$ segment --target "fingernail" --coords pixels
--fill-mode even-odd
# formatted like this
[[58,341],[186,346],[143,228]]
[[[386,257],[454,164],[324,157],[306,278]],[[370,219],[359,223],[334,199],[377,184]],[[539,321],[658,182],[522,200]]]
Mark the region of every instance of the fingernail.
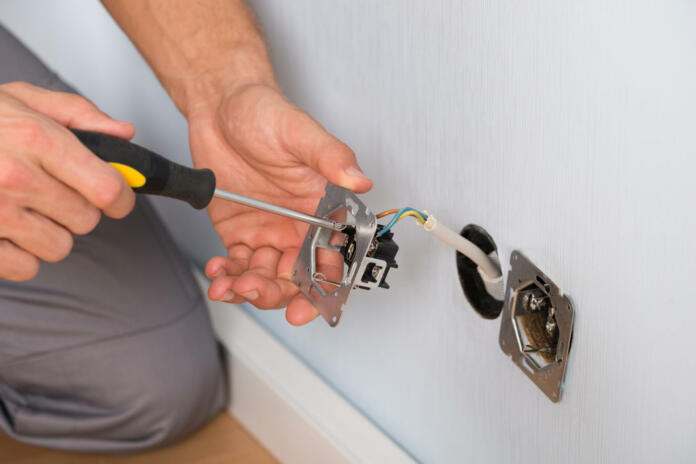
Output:
[[212,274],[213,278],[224,276],[226,273],[224,269],[225,268],[219,268],[219,269],[213,272]]
[[259,292],[256,290],[254,290],[249,292],[243,293],[240,294],[245,298],[250,301],[252,301],[258,298],[259,296]]
[[228,301],[232,300],[235,296],[235,292],[229,290],[225,292],[220,301]]
[[354,167],[349,167],[344,170],[346,174],[352,177],[357,177],[367,179],[369,179],[363,172],[358,169]]

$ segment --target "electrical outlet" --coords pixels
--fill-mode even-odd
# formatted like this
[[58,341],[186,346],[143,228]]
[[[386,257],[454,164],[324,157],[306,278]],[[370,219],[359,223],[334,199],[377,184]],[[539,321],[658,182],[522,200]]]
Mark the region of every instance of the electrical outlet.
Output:
[[518,251],[513,251],[510,260],[511,268],[508,276],[499,339],[501,348],[512,360],[553,402],[559,402],[572,340],[574,317],[574,309],[572,303],[546,275]]

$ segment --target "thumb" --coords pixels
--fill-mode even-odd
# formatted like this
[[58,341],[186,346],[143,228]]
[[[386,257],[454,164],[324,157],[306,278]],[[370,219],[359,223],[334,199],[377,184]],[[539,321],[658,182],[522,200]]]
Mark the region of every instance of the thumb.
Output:
[[285,127],[283,131],[285,144],[288,150],[313,169],[321,174],[330,182],[358,193],[368,192],[372,186],[372,182],[360,169],[353,151],[345,144],[331,135],[316,121],[304,112],[297,111],[285,120]]
[[130,123],[116,120],[110,117],[99,109],[89,100],[81,96],[73,94],[48,90],[23,82],[14,82],[0,86],[1,90],[15,98],[31,109],[52,119],[65,127],[100,132],[126,139],[131,139],[135,133],[135,127]]

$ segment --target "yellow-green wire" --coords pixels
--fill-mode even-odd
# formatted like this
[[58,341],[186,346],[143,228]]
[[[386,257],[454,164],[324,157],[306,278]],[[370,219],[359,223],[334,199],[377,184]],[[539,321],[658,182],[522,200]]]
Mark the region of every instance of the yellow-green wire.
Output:
[[[392,219],[377,235],[378,237],[383,235],[393,227],[396,223],[402,219],[407,216],[414,216],[418,220],[420,224],[424,224],[427,220],[427,215],[418,210],[409,207],[405,207],[398,211]],[[378,214],[378,217],[382,217],[391,213],[392,209],[390,211]]]
[[407,216],[412,216],[416,217],[419,222],[419,223],[424,224],[426,220],[423,217],[420,213],[413,211],[408,211],[403,213],[398,217],[397,222],[406,217]]

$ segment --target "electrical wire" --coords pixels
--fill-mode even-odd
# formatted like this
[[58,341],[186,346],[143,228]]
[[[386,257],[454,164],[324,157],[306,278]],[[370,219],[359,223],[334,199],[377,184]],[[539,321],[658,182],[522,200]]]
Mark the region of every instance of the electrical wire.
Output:
[[424,224],[427,221],[428,215],[416,209],[409,207],[405,207],[400,210],[388,210],[378,214],[377,217],[383,217],[394,213],[394,216],[391,220],[377,235],[379,237],[383,235],[391,229],[396,223],[402,219],[407,216],[414,216],[418,220],[420,224]]
[[394,214],[399,212],[399,209],[391,209],[378,213],[376,216],[378,219],[389,215]]
[[499,279],[502,284],[501,271],[500,266],[477,245],[446,226],[438,221],[434,216],[430,216],[427,224],[425,224],[424,229],[449,246],[457,250],[470,259],[491,279]]
[[414,211],[407,211],[399,216],[398,220],[400,220],[404,218],[404,217],[411,216],[416,217],[416,218],[421,225],[423,225],[424,224],[426,220],[421,214]]
[[405,217],[410,216],[415,217],[425,230],[444,243],[471,259],[476,265],[487,292],[497,300],[502,300],[504,287],[500,265],[475,244],[439,222],[435,217],[410,207],[399,209],[392,209],[381,212],[375,216],[379,218],[394,215],[390,222],[377,233],[377,237],[384,235],[399,221]]
[[435,217],[410,207],[400,209],[392,209],[381,212],[375,216],[379,218],[394,215],[388,224],[377,233],[378,238],[386,233],[399,221],[405,217],[414,216],[426,231],[444,243],[458,251],[470,259],[476,264],[486,291],[494,298],[499,301],[503,299],[504,287],[500,265],[475,244],[439,222]]

